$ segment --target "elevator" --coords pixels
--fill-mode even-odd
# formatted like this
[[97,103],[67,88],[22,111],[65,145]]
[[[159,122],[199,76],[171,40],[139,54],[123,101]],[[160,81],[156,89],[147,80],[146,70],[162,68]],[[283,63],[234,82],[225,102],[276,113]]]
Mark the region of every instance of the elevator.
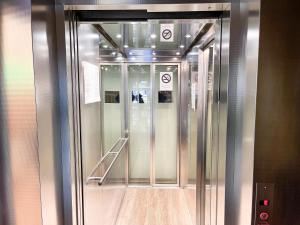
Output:
[[0,113],[1,141],[1,205],[4,209],[0,219],[4,224],[71,225],[228,225],[260,223],[262,213],[265,220],[273,221],[272,213],[267,215],[265,202],[272,211],[273,184],[260,183],[255,186],[253,178],[254,135],[258,57],[260,0],[210,2],[193,0],[189,1],[127,0],[101,0],[13,1],[4,0],[4,4],[0,4],[1,73]]
[[[219,81],[221,28],[223,16],[222,11],[201,12],[190,15],[186,12],[173,12],[166,16],[162,12],[133,11],[140,18],[131,18],[132,12],[124,10],[93,11],[83,10],[70,10],[67,15],[71,18],[65,30],[70,30],[70,60],[75,66],[71,75],[73,91],[70,99],[73,103],[73,112],[76,119],[72,121],[76,130],[74,137],[77,169],[76,179],[80,181],[77,192],[81,200],[77,203],[80,207],[82,223],[88,225],[122,224],[127,225],[149,224],[198,225],[202,219],[207,225],[216,223],[218,198],[217,199],[218,177],[222,177],[225,171],[217,172],[219,152],[216,145],[218,137],[218,127]],[[99,222],[97,212],[102,212],[103,216]],[[200,217],[200,208],[204,213]]]

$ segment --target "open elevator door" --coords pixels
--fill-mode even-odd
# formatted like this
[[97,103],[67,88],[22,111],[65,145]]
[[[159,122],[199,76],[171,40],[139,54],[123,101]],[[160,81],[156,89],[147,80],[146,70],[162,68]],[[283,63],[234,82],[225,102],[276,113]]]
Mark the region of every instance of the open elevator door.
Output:
[[[73,121],[78,129],[76,140],[78,144],[76,152],[77,157],[78,191],[78,206],[81,216],[78,220],[87,225],[100,224],[104,225],[117,223],[117,219],[124,194],[125,189],[128,183],[128,136],[129,127],[128,116],[128,83],[127,79],[129,64],[136,61],[132,59],[118,61],[118,57],[126,57],[126,46],[120,47],[115,41],[111,40],[112,52],[118,52],[116,57],[111,61],[104,61],[100,56],[99,40],[92,31],[96,29],[91,23],[102,21],[119,21],[146,22],[150,19],[163,20],[163,24],[170,24],[170,19],[216,19],[214,28],[219,29],[221,12],[217,11],[206,12],[177,12],[167,13],[161,12],[149,13],[145,11],[108,11],[77,11],[70,12],[69,34],[70,36],[74,67],[73,80],[74,95],[73,100],[77,121]],[[186,89],[190,89],[190,98],[191,107],[196,111],[197,129],[196,167],[194,184],[196,185],[196,204],[194,225],[216,224],[216,190],[216,180],[212,181],[212,172],[216,173],[217,159],[217,148],[213,153],[211,145],[216,137],[212,127],[218,128],[212,125],[212,121],[218,121],[217,111],[218,107],[218,79],[219,73],[215,73],[213,68],[220,68],[218,59],[220,52],[215,50],[219,43],[214,43],[221,38],[208,39],[203,43],[199,43],[201,37],[209,30],[206,25],[199,32],[184,51],[182,60],[175,62],[182,64],[179,90],[180,94],[180,120],[178,125],[180,132],[178,144],[180,165],[177,179],[182,179],[178,183],[182,187],[189,187],[187,171],[188,161],[186,152],[188,147],[183,144],[188,142],[186,134],[188,128],[184,121],[188,116],[187,109],[182,103],[187,100]],[[81,22],[88,22],[93,28],[84,28],[81,32],[79,28]],[[189,62],[189,55],[194,52],[197,60]],[[105,85],[109,86],[109,91],[103,92],[99,90]],[[105,79],[106,71],[111,71],[108,75],[114,82]],[[103,129],[108,129],[117,128],[112,132],[102,133]],[[197,75],[192,75],[195,62],[197,66]],[[176,57],[165,57],[165,64]],[[153,56],[150,60],[145,63],[155,64]],[[221,35],[221,31],[215,31],[214,35]],[[109,107],[103,107],[103,103],[110,103]],[[112,39],[109,35],[103,36],[107,40]],[[98,88],[100,93],[92,92]],[[144,63],[146,59],[142,59],[139,63]],[[191,76],[189,80],[184,76]],[[213,178],[217,180],[217,173]],[[195,79],[193,84],[190,79]],[[211,93],[207,89],[211,87]],[[79,37],[84,34],[85,38]],[[170,62],[174,65],[174,61]]]

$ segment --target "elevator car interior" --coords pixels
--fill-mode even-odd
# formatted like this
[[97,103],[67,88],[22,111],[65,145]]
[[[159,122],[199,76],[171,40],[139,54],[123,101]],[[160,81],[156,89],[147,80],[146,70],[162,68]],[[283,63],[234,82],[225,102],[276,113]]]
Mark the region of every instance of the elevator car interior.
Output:
[[[202,129],[206,137],[205,169],[203,191],[206,197],[206,225],[216,218],[212,209],[216,204],[216,166],[217,155],[213,153],[213,112],[214,68],[218,66],[220,54],[215,49],[216,42],[220,40],[220,12],[217,18],[212,12],[209,18],[193,18],[187,14],[163,16],[167,19],[160,19],[161,13],[152,13],[150,18],[136,20],[125,18],[127,12],[120,12],[123,16],[123,20],[117,21],[113,11],[101,21],[102,12],[96,21],[96,11],[91,19],[88,11],[79,11],[76,15],[76,29],[78,49],[78,77],[74,83],[77,95],[78,113],[80,132],[80,151],[82,180],[83,216],[85,224],[99,224],[98,212],[103,212],[100,224],[122,224],[126,225],[155,224],[191,225],[196,223],[197,140],[197,116],[203,114],[205,118],[205,125]],[[205,96],[205,106],[199,98],[201,92]]]
[[164,0],[53,0],[4,0],[0,4],[0,163],[0,225],[11,225],[275,225],[284,224],[299,225],[299,137],[299,93],[299,66],[298,29],[289,21],[296,21],[298,16],[292,6],[279,0],[269,1],[252,0],[238,1]]

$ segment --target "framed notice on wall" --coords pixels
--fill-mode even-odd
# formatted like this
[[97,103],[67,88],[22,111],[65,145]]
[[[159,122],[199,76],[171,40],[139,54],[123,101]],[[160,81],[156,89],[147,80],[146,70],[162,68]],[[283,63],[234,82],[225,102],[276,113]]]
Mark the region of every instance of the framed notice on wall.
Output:
[[86,62],[82,62],[83,67],[84,83],[84,90],[85,104],[95,103],[96,102],[100,102],[100,88],[99,71],[99,67],[93,64]]

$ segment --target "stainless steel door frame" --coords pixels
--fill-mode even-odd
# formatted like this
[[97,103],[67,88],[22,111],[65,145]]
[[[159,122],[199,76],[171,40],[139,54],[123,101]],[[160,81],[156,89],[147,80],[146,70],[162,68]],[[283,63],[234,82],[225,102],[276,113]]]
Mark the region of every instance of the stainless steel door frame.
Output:
[[[155,101],[154,103],[155,95],[154,91],[155,89],[155,67],[160,65],[165,66],[177,66],[178,68],[178,85],[177,100],[179,104],[177,106],[177,125],[178,123],[177,132],[177,150],[176,154],[177,160],[176,172],[177,176],[176,183],[174,184],[158,184],[155,182],[156,178],[155,173],[155,167],[153,166],[153,178],[154,182],[151,184],[156,187],[173,186],[179,186],[180,180],[180,128],[180,122],[181,124],[180,118],[181,100],[180,96],[181,92],[180,86],[181,88],[181,64],[177,62],[171,63],[173,62],[168,62],[166,63],[152,63],[152,68],[153,66],[152,73],[152,84],[153,84],[152,88],[153,92],[152,91],[152,96],[153,102],[152,100],[152,105],[153,111],[152,109],[153,117],[152,115],[153,131],[153,138],[152,140],[154,144],[155,142],[155,123],[154,125],[155,117],[154,113]],[[153,145],[153,165],[156,165],[155,164],[155,148]]]

